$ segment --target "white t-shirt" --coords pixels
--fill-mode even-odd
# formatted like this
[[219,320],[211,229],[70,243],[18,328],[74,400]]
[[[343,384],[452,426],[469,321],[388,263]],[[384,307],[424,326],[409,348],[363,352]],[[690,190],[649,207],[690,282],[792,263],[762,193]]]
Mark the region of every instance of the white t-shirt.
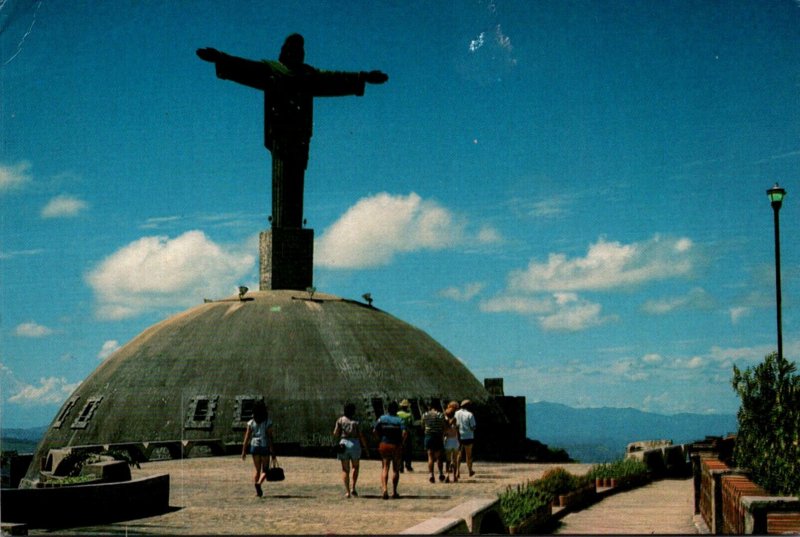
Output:
[[462,408],[455,412],[455,417],[459,430],[460,438],[463,440],[467,440],[474,439],[474,431],[476,427],[476,422],[473,414],[467,410]]
[[260,423],[256,423],[254,419],[251,419],[247,425],[251,432],[250,447],[268,447],[269,441],[267,434],[267,430],[273,425],[270,419],[266,419]]

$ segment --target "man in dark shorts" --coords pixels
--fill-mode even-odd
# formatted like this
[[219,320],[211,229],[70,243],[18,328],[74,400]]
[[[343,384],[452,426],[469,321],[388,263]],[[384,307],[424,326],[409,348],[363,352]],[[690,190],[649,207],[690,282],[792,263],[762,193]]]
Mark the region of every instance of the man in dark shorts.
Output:
[[432,399],[427,411],[423,414],[422,419],[424,427],[424,446],[428,455],[428,468],[430,475],[429,481],[435,484],[434,469],[434,462],[438,463],[439,477],[439,481],[444,481],[443,464],[441,456],[443,448],[443,439],[445,423],[445,418],[441,410],[441,404],[438,400]]

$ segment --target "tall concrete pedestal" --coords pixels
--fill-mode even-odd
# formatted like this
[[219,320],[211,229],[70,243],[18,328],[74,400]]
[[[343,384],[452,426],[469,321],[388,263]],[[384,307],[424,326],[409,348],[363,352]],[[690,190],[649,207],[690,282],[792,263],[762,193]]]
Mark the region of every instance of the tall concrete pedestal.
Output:
[[313,286],[313,245],[314,233],[312,229],[278,228],[261,232],[259,249],[260,263],[260,290],[304,290]]

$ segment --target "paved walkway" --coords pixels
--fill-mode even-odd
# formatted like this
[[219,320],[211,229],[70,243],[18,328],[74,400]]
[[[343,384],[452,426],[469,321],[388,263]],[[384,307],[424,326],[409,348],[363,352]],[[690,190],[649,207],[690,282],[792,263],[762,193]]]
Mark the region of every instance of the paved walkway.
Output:
[[608,496],[601,501],[583,510],[566,515],[554,533],[569,534],[694,534],[699,533],[693,521],[694,507],[692,478],[679,480],[661,480],[633,490]]
[[[380,495],[380,462],[374,459],[362,461],[358,498],[344,498],[340,464],[334,459],[283,457],[279,459],[287,475],[285,482],[265,484],[265,498],[256,498],[251,482],[253,467],[249,458],[245,463],[238,457],[227,456],[150,462],[132,471],[134,478],[164,473],[171,474],[170,512],[157,516],[100,526],[60,530],[57,534],[123,534],[127,535],[178,534],[396,534],[472,499],[494,497],[508,486],[537,478],[555,465],[537,464],[475,462],[476,476],[464,478],[457,484],[429,483],[424,463],[415,463],[416,472],[400,474],[400,499],[383,500]],[[626,533],[627,526],[611,524],[611,512],[616,504],[630,495],[634,504],[652,505],[651,512],[639,511],[635,518],[652,517],[656,533],[694,533],[692,518],[691,481],[660,482],[641,489],[645,496],[636,491],[611,496],[585,512],[595,512],[595,520],[584,523],[590,533]],[[564,518],[561,532],[581,534],[580,512]],[[585,473],[591,465],[585,464],[560,465],[575,474]],[[31,535],[53,534],[43,530],[30,530]],[[650,491],[662,491],[654,498],[650,498]],[[650,533],[651,530],[637,529],[634,533]],[[658,526],[655,521],[672,521]]]

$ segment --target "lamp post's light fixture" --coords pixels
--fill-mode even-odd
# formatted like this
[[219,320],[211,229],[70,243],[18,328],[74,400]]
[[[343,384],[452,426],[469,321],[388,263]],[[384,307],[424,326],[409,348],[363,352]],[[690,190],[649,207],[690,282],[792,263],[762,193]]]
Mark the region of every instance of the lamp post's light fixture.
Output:
[[244,300],[244,298],[249,289],[245,286],[239,286],[238,289],[239,297],[239,301]]
[[373,299],[371,295],[371,293],[366,293],[362,295],[362,298],[366,301],[369,306],[372,306]]
[[773,187],[767,190],[767,194],[773,207],[773,208],[780,209],[783,200],[786,195],[786,191],[782,188],[776,183]]

